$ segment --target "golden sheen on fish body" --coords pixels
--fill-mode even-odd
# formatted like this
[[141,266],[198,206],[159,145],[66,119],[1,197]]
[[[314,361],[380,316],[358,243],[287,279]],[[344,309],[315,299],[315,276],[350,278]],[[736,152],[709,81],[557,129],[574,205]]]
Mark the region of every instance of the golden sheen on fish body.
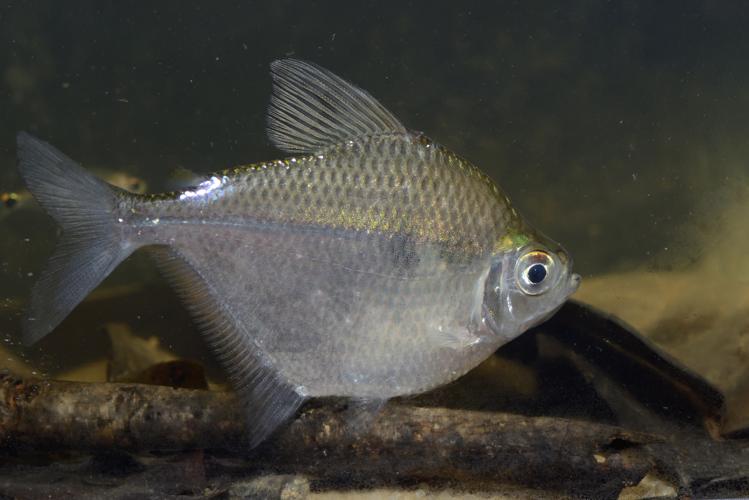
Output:
[[129,254],[147,245],[206,334],[245,405],[254,447],[291,416],[308,396],[344,396],[370,402],[422,392],[454,380],[483,361],[500,346],[552,315],[578,286],[579,277],[571,272],[572,261],[560,246],[531,228],[517,213],[504,193],[477,167],[419,133],[409,131],[372,96],[317,65],[296,60],[278,60],[271,65],[274,87],[268,115],[268,136],[279,149],[294,156],[280,160],[237,167],[214,174],[194,188],[158,195],[136,195],[116,188],[94,177],[53,147],[22,132],[18,137],[19,168],[29,190],[64,230],[60,244],[34,289],[24,333],[27,343],[45,336]]

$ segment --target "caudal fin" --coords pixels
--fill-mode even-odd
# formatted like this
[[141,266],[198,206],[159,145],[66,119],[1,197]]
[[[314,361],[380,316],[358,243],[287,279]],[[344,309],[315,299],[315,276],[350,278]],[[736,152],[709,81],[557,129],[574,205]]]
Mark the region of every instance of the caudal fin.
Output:
[[28,313],[23,326],[23,339],[26,344],[32,344],[50,332],[123,260],[135,249],[121,237],[115,223],[116,189],[92,175],[52,146],[22,131],[17,137],[18,167],[28,189],[40,204],[62,226],[62,236],[53,255],[33,288]]

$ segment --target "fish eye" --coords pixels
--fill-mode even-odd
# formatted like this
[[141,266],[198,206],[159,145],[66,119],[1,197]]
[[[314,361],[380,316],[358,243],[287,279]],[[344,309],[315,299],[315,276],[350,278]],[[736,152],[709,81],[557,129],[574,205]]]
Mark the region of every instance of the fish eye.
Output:
[[538,284],[542,282],[546,278],[547,274],[547,270],[545,265],[541,264],[533,264],[527,269],[526,273],[528,281],[533,284]]
[[552,272],[554,265],[554,261],[551,255],[544,251],[534,250],[526,253],[519,258],[516,268],[516,280],[521,290],[528,295],[539,295],[547,291],[551,285],[549,278]]

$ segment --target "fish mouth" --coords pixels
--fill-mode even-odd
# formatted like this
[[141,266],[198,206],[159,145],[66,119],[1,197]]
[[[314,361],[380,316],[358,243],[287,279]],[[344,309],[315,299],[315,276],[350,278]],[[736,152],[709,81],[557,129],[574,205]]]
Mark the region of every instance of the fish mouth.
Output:
[[578,289],[581,283],[582,279],[580,275],[576,273],[572,273],[569,278],[568,294],[567,292],[568,297],[575,293]]
[[563,301],[562,299],[559,304],[554,307],[546,313],[542,315],[540,319],[534,324],[541,324],[549,319],[559,311],[570,297],[572,295],[576,292],[580,285],[582,279],[580,275],[576,273],[569,274],[567,291]]

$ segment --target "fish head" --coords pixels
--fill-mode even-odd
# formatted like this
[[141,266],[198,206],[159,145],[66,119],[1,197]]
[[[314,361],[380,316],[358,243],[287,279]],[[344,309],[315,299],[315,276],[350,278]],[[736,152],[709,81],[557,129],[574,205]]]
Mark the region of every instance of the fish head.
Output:
[[572,272],[572,260],[568,253],[556,242],[540,234],[522,234],[504,238],[497,246],[490,260],[489,269],[485,274],[480,323],[486,334],[499,337],[508,342],[530,328],[541,323],[553,315],[576,290],[580,283],[580,276]]

